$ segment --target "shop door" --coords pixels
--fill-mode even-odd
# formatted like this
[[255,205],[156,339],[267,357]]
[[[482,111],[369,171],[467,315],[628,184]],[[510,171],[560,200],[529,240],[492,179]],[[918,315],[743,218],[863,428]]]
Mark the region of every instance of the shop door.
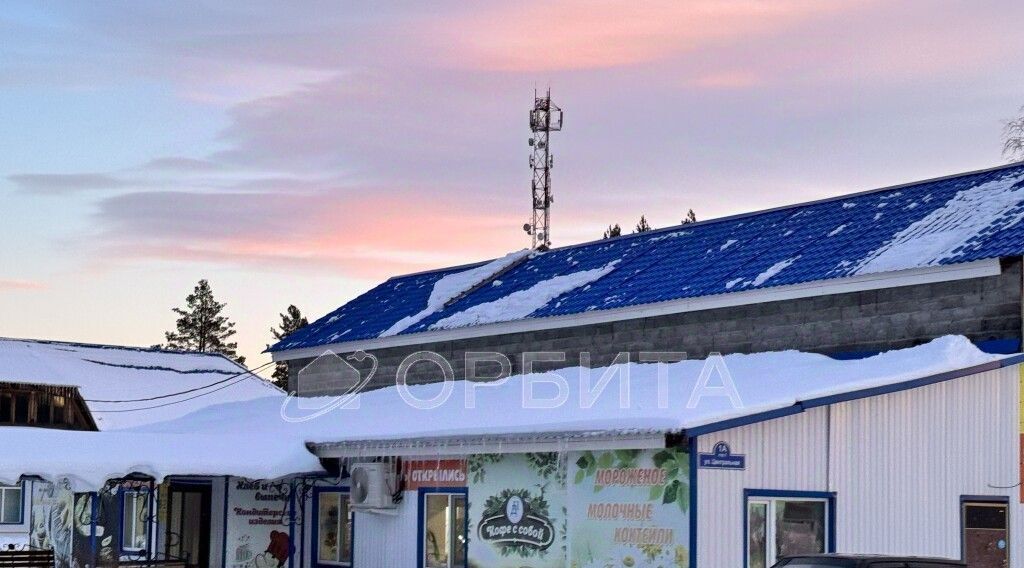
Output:
[[1007,514],[1007,503],[964,502],[962,506],[963,548],[964,559],[969,568],[1004,568],[1008,566],[1009,546]]
[[209,485],[177,483],[171,483],[169,490],[168,515],[168,528],[166,542],[166,551],[169,558],[186,560],[190,566],[201,568],[209,568],[210,544],[211,487]]

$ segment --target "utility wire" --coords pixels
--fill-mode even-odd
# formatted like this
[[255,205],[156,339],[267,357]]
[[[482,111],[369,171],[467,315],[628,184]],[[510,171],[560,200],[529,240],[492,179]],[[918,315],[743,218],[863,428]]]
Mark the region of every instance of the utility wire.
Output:
[[104,400],[100,399],[82,399],[86,402],[91,403],[123,403],[146,402],[168,398],[187,394],[219,385],[227,382],[239,377],[251,374],[256,377],[255,373],[277,363],[271,361],[251,370],[247,370],[243,372],[234,374],[218,381],[205,385],[185,390],[152,397],[133,399]]
[[211,394],[229,387],[239,382],[246,377],[242,376],[233,383],[225,384],[215,389],[194,395],[190,397],[170,402],[150,406],[126,409],[100,410],[90,410],[91,413],[120,413],[140,411],[156,409],[182,403]]

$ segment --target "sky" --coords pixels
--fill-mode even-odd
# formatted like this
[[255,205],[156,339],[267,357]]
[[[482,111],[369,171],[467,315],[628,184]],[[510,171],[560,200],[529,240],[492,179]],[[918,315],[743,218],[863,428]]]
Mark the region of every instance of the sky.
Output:
[[551,236],[556,246],[597,239],[610,222],[630,229],[643,214],[655,228],[677,224],[692,207],[700,220],[1001,164],[1001,127],[1024,103],[1024,3],[1015,1],[725,0],[622,2],[563,0],[503,2],[217,2],[5,2],[0,15],[0,240],[0,335],[147,346],[160,342],[176,318],[171,311],[205,277],[237,326],[240,348],[251,367],[260,364],[278,313],[293,303],[315,319],[392,275],[492,258],[530,245],[521,228],[530,215],[528,121],[534,90],[551,88],[554,102],[564,109],[564,131],[552,135],[554,204]]

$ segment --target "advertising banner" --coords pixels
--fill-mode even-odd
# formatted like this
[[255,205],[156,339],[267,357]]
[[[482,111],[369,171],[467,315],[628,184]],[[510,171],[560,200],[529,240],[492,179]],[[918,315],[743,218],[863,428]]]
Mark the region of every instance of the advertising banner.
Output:
[[403,468],[406,490],[417,490],[422,487],[439,488],[457,488],[466,487],[467,477],[467,461],[460,459],[429,459],[427,460],[409,460],[405,462]]
[[572,454],[569,467],[568,516],[570,567],[577,568],[629,567],[634,568],[686,568],[689,563],[689,454],[672,449],[659,450],[621,450]]
[[30,545],[36,548],[54,550],[55,568],[70,568],[72,558],[74,495],[66,479],[62,479],[59,484],[42,481],[34,481],[30,484],[32,488]]
[[291,515],[291,486],[286,483],[252,481],[239,478],[231,478],[228,492],[227,541],[227,554],[226,563],[229,568],[282,568],[287,565],[295,548],[290,537]]
[[468,459],[469,513],[469,564],[475,568],[564,568],[566,564],[565,533],[565,467],[560,465],[558,453],[534,453],[530,454],[476,455]]

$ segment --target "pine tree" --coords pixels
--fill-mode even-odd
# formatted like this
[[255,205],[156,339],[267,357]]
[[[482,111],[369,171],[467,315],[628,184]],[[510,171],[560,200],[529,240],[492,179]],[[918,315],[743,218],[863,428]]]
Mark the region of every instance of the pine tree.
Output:
[[613,225],[609,225],[608,229],[604,232],[603,239],[607,239],[615,237],[621,236],[621,226],[617,223]]
[[697,221],[695,213],[693,209],[689,209],[687,214],[685,218],[681,222],[681,224],[689,224],[694,223]]
[[1019,110],[1019,116],[1016,118],[1005,123],[1003,136],[1004,140],[1003,155],[1010,162],[1024,160],[1024,105]]
[[[294,305],[289,305],[285,313],[280,313],[281,321],[278,328],[269,329],[276,340],[280,340],[286,336],[308,325],[308,320],[302,315],[300,310]],[[283,362],[277,362],[272,378],[272,382],[280,388],[287,390],[288,386],[288,375],[287,364]]]
[[642,215],[638,223],[635,228],[634,233],[640,233],[647,232],[652,230],[652,228],[646,219],[644,215]]
[[186,297],[186,307],[172,309],[179,317],[176,323],[176,331],[165,333],[167,348],[185,351],[219,353],[235,360],[240,364],[244,364],[245,358],[237,354],[237,343],[228,341],[236,332],[234,328],[235,324],[221,313],[227,304],[215,301],[211,287],[205,278],[198,282],[193,292]]

